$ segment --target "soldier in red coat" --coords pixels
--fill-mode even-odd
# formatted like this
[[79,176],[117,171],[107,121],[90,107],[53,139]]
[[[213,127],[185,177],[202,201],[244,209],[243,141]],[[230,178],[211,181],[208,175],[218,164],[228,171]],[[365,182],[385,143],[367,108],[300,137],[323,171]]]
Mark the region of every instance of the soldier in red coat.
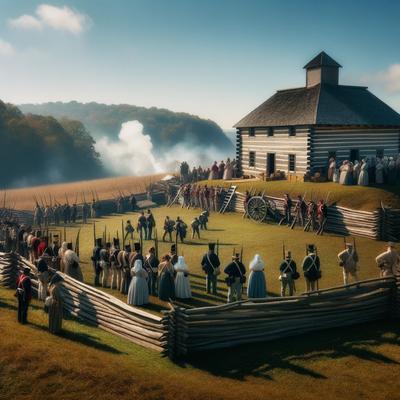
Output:
[[28,307],[32,297],[32,291],[30,275],[30,268],[26,267],[23,272],[18,278],[17,283],[16,296],[18,300],[18,322],[22,324],[26,324],[27,322]]

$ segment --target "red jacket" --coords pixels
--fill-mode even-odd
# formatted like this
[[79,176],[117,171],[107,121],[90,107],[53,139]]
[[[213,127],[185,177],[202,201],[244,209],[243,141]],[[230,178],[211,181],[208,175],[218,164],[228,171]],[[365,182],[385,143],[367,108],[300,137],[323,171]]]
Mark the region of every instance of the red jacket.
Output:
[[25,291],[25,300],[29,302],[32,298],[31,280],[29,276],[24,274],[21,274],[17,280],[17,288],[23,288]]
[[38,247],[38,252],[37,250],[38,256],[38,257],[42,256],[44,252],[47,247],[47,243],[45,241],[41,241]]

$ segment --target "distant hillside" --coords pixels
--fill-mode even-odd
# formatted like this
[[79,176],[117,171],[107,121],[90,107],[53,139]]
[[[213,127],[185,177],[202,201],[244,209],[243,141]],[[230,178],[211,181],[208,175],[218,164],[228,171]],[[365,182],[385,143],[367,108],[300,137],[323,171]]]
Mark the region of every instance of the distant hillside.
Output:
[[85,104],[73,101],[68,103],[56,102],[40,104],[24,104],[19,107],[24,111],[44,115],[50,115],[57,118],[66,117],[79,120],[85,125],[96,140],[105,136],[111,139],[116,139],[123,123],[127,121],[137,120],[142,124],[144,133],[150,136],[154,147],[153,152],[157,155],[163,154],[175,146],[183,143],[189,147],[203,147],[208,148],[212,147],[218,149],[223,156],[233,154],[234,146],[216,123],[210,120],[206,120],[186,113],[177,113],[164,109],[139,107],[125,104],[115,105],[106,105],[93,102]]
[[0,172],[0,185],[4,187],[15,186],[24,186],[36,184],[68,181],[100,177],[107,175],[94,148],[94,141],[81,122],[65,118],[58,120],[52,117],[45,117],[38,115],[24,115],[16,106],[0,102],[0,123],[1,143]]

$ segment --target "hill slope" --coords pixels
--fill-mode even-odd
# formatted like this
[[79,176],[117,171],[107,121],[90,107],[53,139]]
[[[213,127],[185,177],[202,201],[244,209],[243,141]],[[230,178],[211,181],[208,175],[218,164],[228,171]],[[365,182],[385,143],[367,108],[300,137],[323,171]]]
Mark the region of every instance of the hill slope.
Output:
[[39,104],[24,104],[19,107],[24,111],[44,115],[50,115],[56,117],[66,117],[76,119],[82,122],[96,139],[103,137],[116,138],[121,128],[121,124],[127,121],[137,120],[144,126],[144,133],[151,137],[155,153],[160,154],[183,142],[189,147],[213,147],[228,155],[235,149],[232,143],[215,122],[185,113],[177,113],[164,109],[154,108],[147,108],[124,104],[114,105],[101,104],[93,102],[85,104],[73,101],[68,103],[54,102]]

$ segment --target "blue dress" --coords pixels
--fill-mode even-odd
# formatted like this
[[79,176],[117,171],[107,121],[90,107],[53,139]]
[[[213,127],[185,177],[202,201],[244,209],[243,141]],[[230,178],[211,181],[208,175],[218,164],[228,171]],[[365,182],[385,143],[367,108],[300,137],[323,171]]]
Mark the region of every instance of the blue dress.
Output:
[[250,274],[247,290],[247,294],[248,298],[264,298],[267,296],[266,287],[266,283],[265,276],[263,271],[252,271]]

